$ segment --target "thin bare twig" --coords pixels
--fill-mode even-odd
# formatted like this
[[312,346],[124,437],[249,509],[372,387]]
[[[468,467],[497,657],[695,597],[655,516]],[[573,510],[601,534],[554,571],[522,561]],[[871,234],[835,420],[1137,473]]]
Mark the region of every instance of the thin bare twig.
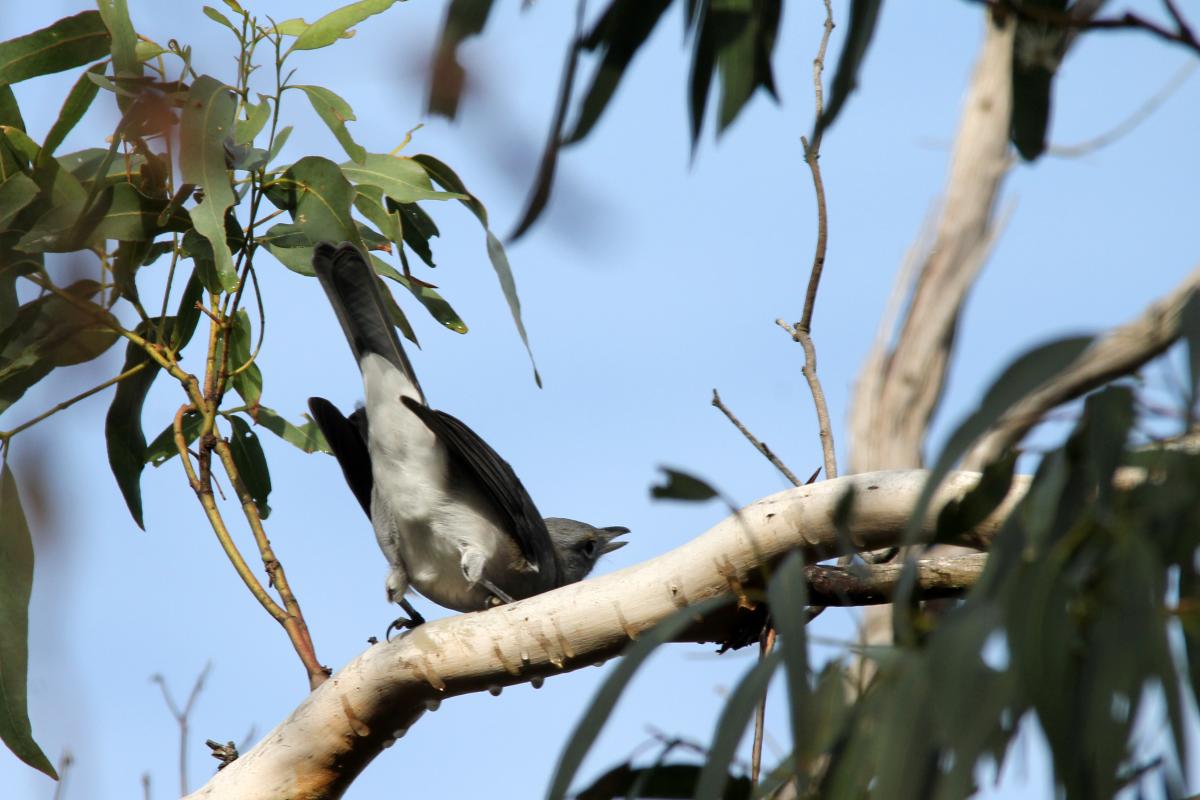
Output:
[[[838,474],[834,441],[826,400],[817,374],[816,353],[811,336],[811,325],[819,284],[825,261],[828,236],[828,225],[825,193],[819,165],[820,134],[811,143],[801,136],[805,159],[812,175],[817,207],[817,240],[801,320],[791,327],[781,320],[776,321],[804,348],[805,360],[802,372],[809,385],[818,419],[819,433],[827,479],[836,478]],[[813,62],[813,80],[816,114],[819,119],[823,111],[823,89],[821,79],[828,42],[834,27],[830,0],[825,0],[826,19],[817,54]]]
[[[751,760],[751,785],[757,785],[761,769],[762,751],[764,734],[767,693],[765,689],[756,710],[754,735]],[[767,658],[773,649],[776,638],[776,629],[768,624],[764,631],[760,644],[760,660]]]
[[803,484],[794,474],[776,455],[765,442],[760,442],[728,408],[721,399],[715,388],[713,392],[712,405],[722,411],[730,421],[764,457],[768,459],[795,487]]
[[58,776],[53,795],[51,800],[62,800],[65,796],[65,790],[67,774],[73,765],[74,761],[74,757],[70,750],[64,750],[59,762],[57,770]]
[[[175,702],[167,686],[165,678],[160,674],[151,675],[151,680],[159,685],[165,702],[170,712],[178,724],[180,732],[179,755],[179,769],[180,791],[181,796],[188,793],[187,758],[190,714],[203,688],[207,676],[211,669],[211,662],[207,662],[197,677],[182,710]],[[144,785],[149,782],[145,780]]]

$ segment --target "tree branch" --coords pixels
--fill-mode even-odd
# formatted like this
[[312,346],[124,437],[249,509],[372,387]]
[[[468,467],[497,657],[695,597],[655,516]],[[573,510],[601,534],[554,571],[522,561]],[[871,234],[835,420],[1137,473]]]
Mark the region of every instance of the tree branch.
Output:
[[[890,603],[904,568],[903,564],[888,564],[862,568],[814,565],[806,567],[806,576],[809,582],[809,604],[822,606],[858,606]],[[914,596],[926,600],[960,596],[977,582],[987,562],[986,554],[977,553],[961,556],[916,561],[917,572]]]
[[[305,698],[290,716],[247,753],[221,771],[189,798],[338,798],[367,764],[440,700],[579,669],[620,654],[628,641],[683,607],[711,597],[734,593],[734,587],[758,581],[764,569],[795,547],[803,548],[810,562],[839,555],[843,540],[834,522],[834,511],[848,489],[856,493],[849,535],[856,548],[875,549],[897,544],[928,473],[909,470],[862,474],[791,489],[757,501],[690,542],[647,562],[498,608],[430,622],[393,641],[374,645]],[[921,534],[926,542],[932,537],[940,508],[976,485],[977,473],[956,472],[948,476],[936,493]],[[973,543],[987,543],[1028,487],[1028,478],[1018,478],[1003,505],[971,533]],[[711,640],[711,632],[698,625],[688,635],[692,641]]]

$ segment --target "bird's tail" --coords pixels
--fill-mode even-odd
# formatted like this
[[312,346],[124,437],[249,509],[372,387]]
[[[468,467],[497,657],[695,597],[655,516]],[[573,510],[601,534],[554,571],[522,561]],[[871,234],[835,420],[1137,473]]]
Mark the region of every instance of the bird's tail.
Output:
[[313,257],[314,270],[337,316],[357,360],[361,363],[364,356],[374,353],[380,355],[402,372],[421,393],[420,386],[383,301],[379,280],[373,269],[354,245],[345,242],[336,246],[327,242],[316,244]]

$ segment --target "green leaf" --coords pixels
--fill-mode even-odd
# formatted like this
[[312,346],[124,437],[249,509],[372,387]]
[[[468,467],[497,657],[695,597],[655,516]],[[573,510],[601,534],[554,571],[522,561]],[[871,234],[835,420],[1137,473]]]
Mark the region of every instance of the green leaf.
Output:
[[171,345],[173,349],[178,350],[183,348],[192,338],[201,312],[198,306],[202,299],[203,285],[194,270],[184,289],[175,318],[176,322],[172,330]]
[[706,2],[701,7],[697,17],[693,48],[693,54],[689,78],[689,94],[688,101],[691,140],[693,155],[700,138],[717,55],[717,26],[714,21],[710,4]]
[[184,181],[203,187],[205,196],[202,202],[189,211],[196,231],[209,241],[212,250],[216,272],[223,290],[230,291],[236,288],[238,278],[226,237],[225,212],[236,201],[225,165],[225,141],[233,129],[236,102],[229,88],[212,77],[205,75],[194,80],[182,115],[180,157]]
[[373,153],[367,155],[357,163],[347,162],[340,165],[344,175],[355,184],[377,187],[398,203],[413,203],[419,200],[431,199],[435,200],[468,199],[464,193],[439,191],[434,190],[429,174],[421,163],[411,158]]
[[339,143],[354,162],[362,164],[366,157],[366,150],[355,142],[346,126],[346,122],[356,120],[353,110],[345,100],[327,88],[313,85],[297,85],[288,87],[304,91],[314,110],[334,135]]
[[210,6],[206,5],[202,7],[202,11],[207,17],[232,31],[236,36],[240,36],[239,32],[228,18],[218,10]]
[[35,77],[58,72],[82,65],[106,55],[110,47],[110,36],[99,12],[86,11],[79,14],[61,19],[46,28],[0,43],[0,84],[11,84]]
[[[126,0],[98,0],[98,6],[107,28],[111,35],[111,47],[113,71],[119,86],[123,79],[140,79],[143,73],[142,66],[136,51],[137,37],[129,15]],[[117,102],[122,111],[128,110],[134,98],[123,93],[118,93]]]
[[[130,341],[127,347],[123,372],[146,362],[146,367],[119,383],[105,420],[105,433],[109,463],[119,488],[133,519],[140,529],[145,530],[140,483],[140,478],[145,465],[146,438],[142,428],[142,415],[145,399],[159,371],[159,367],[153,362],[142,348]],[[138,326],[138,334],[152,338],[160,318],[155,318]]]
[[781,15],[781,0],[766,0],[748,4],[744,12],[722,14],[723,39],[717,55],[717,66],[721,79],[721,97],[718,112],[718,133],[727,128],[735,119],[758,87],[763,87],[772,97],[776,97],[771,61]]
[[876,27],[882,0],[852,0],[847,36],[840,55],[834,78],[830,86],[823,112],[816,121],[810,143],[816,143],[825,130],[833,123],[849,95],[857,86],[857,76]]
[[20,172],[16,172],[0,185],[0,231],[6,231],[9,224],[21,210],[25,208],[38,194],[38,186],[32,179]]
[[[387,198],[386,205],[389,212],[397,214],[401,220],[403,242],[407,245],[430,267],[435,267],[429,239],[440,235],[438,228],[430,216],[417,203],[399,204]],[[404,251],[402,247],[400,252],[402,259]]]
[[468,328],[447,301],[433,288],[410,280],[381,259],[372,254],[372,261],[378,274],[391,279],[406,288],[427,310],[435,320],[456,333],[464,334],[468,332]]
[[287,142],[293,129],[293,126],[285,126],[277,132],[275,139],[268,152],[267,163],[271,163],[276,158]]
[[331,452],[318,426],[306,415],[307,422],[300,426],[296,426],[270,408],[259,405],[253,415],[257,424],[289,443],[307,453],[318,451]]
[[719,493],[707,483],[699,478],[684,472],[665,467],[659,467],[665,474],[667,479],[665,483],[651,487],[651,496],[657,499],[672,499],[690,501],[704,501],[719,497]]
[[728,698],[718,720],[704,766],[698,779],[694,797],[698,800],[721,800],[729,777],[728,770],[738,745],[744,735],[747,724],[767,688],[769,682],[782,657],[782,651],[777,650],[762,658],[744,677]]
[[139,40],[135,45],[135,55],[138,61],[142,63],[168,52],[161,47],[150,42]]
[[237,416],[230,416],[229,420],[233,429],[230,438],[230,447],[234,462],[242,482],[258,507],[261,518],[265,520],[271,514],[267,500],[272,487],[266,459],[257,436],[245,420]]
[[457,58],[458,48],[463,40],[482,32],[493,4],[493,0],[450,0],[431,71],[428,111],[454,119],[465,82],[465,73]]
[[557,764],[548,794],[548,800],[564,800],[577,771],[619,699],[639,667],[660,645],[672,641],[693,623],[705,615],[731,603],[730,596],[712,598],[674,612],[652,628],[640,634],[625,650],[621,658],[603,682],[568,741]]
[[251,144],[271,118],[271,100],[264,95],[258,94],[260,102],[256,104],[246,104],[245,109],[245,119],[236,121],[235,125],[234,142],[238,144]]
[[354,201],[354,207],[365,217],[380,230],[387,239],[402,247],[404,239],[404,228],[399,211],[392,211],[384,206],[383,191],[379,187],[361,185],[356,188],[356,195]]
[[587,136],[606,108],[637,51],[645,42],[670,4],[670,0],[615,0],[605,11],[581,45],[589,51],[600,50],[603,55],[581,104],[581,108],[571,133],[564,140],[564,144],[574,143]]
[[[244,308],[237,311],[230,339],[228,367],[230,371],[241,369],[250,360],[252,348],[252,335],[251,324],[248,312]],[[250,363],[248,367],[231,376],[231,384],[248,406],[253,407],[257,405],[261,396],[263,379],[260,369],[256,363]]]
[[[144,460],[156,468],[179,454],[174,437],[173,421],[148,445],[144,453]],[[184,415],[181,427],[185,441],[190,446],[198,437],[202,427],[203,419],[198,413],[189,412]]]
[[122,241],[150,241],[164,231],[185,232],[192,226],[186,210],[178,209],[160,224],[159,218],[166,209],[169,201],[148,197],[128,183],[120,183],[113,187],[111,202],[93,235],[99,238]]
[[1184,305],[1180,313],[1179,331],[1187,346],[1189,377],[1187,396],[1189,415],[1195,413],[1195,408],[1200,390],[1200,291],[1194,291]]
[[[83,150],[59,156],[55,159],[60,166],[80,181],[94,180],[98,171],[107,160],[108,148],[88,148]],[[128,181],[130,177],[125,160],[114,160],[106,166],[102,181]],[[146,163],[145,157],[139,153],[133,153],[129,160],[128,167],[130,171],[138,169]]]
[[801,751],[812,753],[806,744],[812,740],[809,721],[812,693],[809,681],[809,668],[807,638],[807,580],[805,575],[803,551],[796,549],[786,557],[772,575],[767,590],[771,618],[778,635],[786,669],[790,718],[793,746],[798,757]]
[[525,347],[534,371],[535,381],[540,388],[541,381],[521,316],[520,303],[510,265],[503,247],[499,240],[490,230],[486,208],[465,186],[461,179],[449,166],[432,156],[421,154],[413,159],[423,166],[434,181],[448,191],[464,195],[460,202],[471,210],[485,230],[488,255],[497,276],[518,332]]
[[351,216],[351,209],[355,192],[336,163],[320,157],[308,156],[296,162],[285,172],[280,181],[288,196],[293,219],[311,242],[329,241],[333,242],[350,241],[360,245],[359,237]]
[[33,738],[27,706],[28,634],[28,609],[34,573],[34,548],[14,478],[6,460],[0,468],[0,738],[16,756],[30,766],[57,780],[58,776],[50,762]]
[[308,50],[326,47],[346,35],[349,29],[371,16],[387,11],[397,0],[360,0],[329,13],[315,21],[300,33],[290,50]]
[[933,494],[948,471],[980,436],[1011,407],[1048,380],[1060,373],[1080,356],[1092,342],[1092,337],[1082,336],[1059,339],[1029,350],[1012,362],[990,386],[980,404],[952,433],[932,469],[910,517],[906,531],[906,541],[912,541],[920,529]]
[[98,87],[87,76],[93,74],[102,74],[106,65],[102,63],[91,67],[80,77],[70,91],[60,111],[57,119],[48,133],[39,153],[39,160],[49,159],[66,136],[76,125],[91,105],[98,93]]

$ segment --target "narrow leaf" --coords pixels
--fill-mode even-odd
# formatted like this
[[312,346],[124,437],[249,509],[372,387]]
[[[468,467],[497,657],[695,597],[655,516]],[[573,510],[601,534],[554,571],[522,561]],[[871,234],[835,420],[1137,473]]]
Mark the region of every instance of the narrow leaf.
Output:
[[426,309],[435,320],[456,333],[464,334],[468,332],[468,328],[448,302],[433,288],[410,280],[381,259],[372,254],[372,261],[378,274],[397,282],[409,291]]
[[253,407],[257,405],[262,393],[263,378],[260,369],[256,363],[249,363],[253,344],[250,317],[245,308],[238,310],[231,334],[229,352],[230,357],[228,367],[230,371],[242,370],[231,377],[231,384],[248,406]]
[[330,453],[329,447],[317,425],[310,419],[301,426],[295,425],[272,409],[259,405],[254,415],[256,423],[287,442],[307,453],[318,451]]
[[411,203],[421,200],[431,199],[435,200],[466,199],[466,195],[458,192],[435,191],[425,167],[413,158],[371,153],[358,162],[346,162],[340,165],[344,176],[356,184],[378,187],[386,195],[398,203]]
[[98,93],[98,86],[87,77],[90,75],[103,73],[106,66],[102,63],[93,66],[82,75],[70,91],[59,113],[58,117],[48,133],[39,153],[39,160],[49,159],[68,133],[72,130],[89,108]]
[[245,109],[245,119],[236,121],[235,125],[234,142],[238,144],[251,144],[264,127],[271,117],[271,99],[259,93],[260,102],[256,104],[246,104]]
[[765,692],[772,676],[781,659],[782,651],[776,650],[760,660],[744,677],[727,700],[718,720],[708,754],[695,790],[695,800],[720,800],[729,779],[728,770],[737,747],[744,735],[747,724],[755,709]]
[[[139,528],[145,530],[140,483],[140,478],[145,465],[146,440],[142,427],[142,415],[145,399],[159,370],[142,348],[129,342],[122,372],[149,361],[141,371],[120,382],[106,416],[105,433],[109,464],[128,509]],[[148,328],[145,323],[139,326],[139,333],[146,335],[154,332],[157,319]]]
[[797,549],[787,556],[772,575],[767,591],[771,618],[778,635],[786,667],[789,707],[792,738],[797,755],[811,738],[808,721],[812,693],[810,688],[807,640],[807,581],[805,576],[803,551]]
[[366,150],[355,142],[346,126],[347,121],[354,121],[356,118],[350,105],[341,97],[325,87],[312,85],[297,85],[288,88],[300,89],[305,92],[314,110],[334,135],[347,154],[356,163],[363,163],[366,158]]
[[265,519],[270,515],[270,509],[267,500],[272,487],[266,459],[257,436],[246,421],[237,415],[229,418],[233,430],[230,439],[230,449],[242,482],[258,507],[260,516]]
[[236,106],[235,98],[229,88],[210,76],[204,75],[194,81],[182,116],[180,159],[184,181],[204,188],[204,200],[189,211],[196,230],[211,244],[217,276],[223,289],[230,292],[237,286],[237,275],[226,236],[225,221],[226,210],[236,201],[225,166],[225,139],[232,133]]
[[451,119],[455,117],[466,79],[466,74],[457,57],[458,48],[465,39],[482,32],[495,0],[450,0],[431,69],[428,108],[430,113],[443,115]]
[[27,707],[28,629],[28,608],[32,587],[34,567],[34,551],[31,537],[12,472],[5,460],[0,470],[0,738],[16,756],[30,766],[57,780],[58,776],[50,762],[33,738]]
[[[98,0],[98,5],[105,24],[111,35],[111,47],[113,71],[119,86],[122,79],[141,79],[143,71],[136,52],[137,36],[130,18],[126,0]],[[117,101],[120,108],[124,111],[131,105],[133,97],[122,93],[118,93]]]
[[332,44],[345,35],[349,29],[373,15],[379,14],[392,6],[398,0],[360,0],[329,13],[309,25],[297,38],[290,50],[308,50],[322,48]]
[[718,497],[718,492],[706,482],[699,478],[684,472],[665,467],[659,467],[666,474],[666,483],[651,487],[651,496],[657,499],[672,499],[690,501],[704,501]]
[[[157,468],[167,461],[179,454],[174,437],[173,421],[148,445],[143,455],[145,462]],[[198,437],[202,426],[203,418],[198,414],[190,412],[185,415],[181,425],[185,441],[190,446]]]
[[0,43],[0,84],[12,84],[37,76],[59,72],[91,62],[107,54],[110,47],[110,35],[98,11],[85,11],[79,14],[61,19],[46,28]]

